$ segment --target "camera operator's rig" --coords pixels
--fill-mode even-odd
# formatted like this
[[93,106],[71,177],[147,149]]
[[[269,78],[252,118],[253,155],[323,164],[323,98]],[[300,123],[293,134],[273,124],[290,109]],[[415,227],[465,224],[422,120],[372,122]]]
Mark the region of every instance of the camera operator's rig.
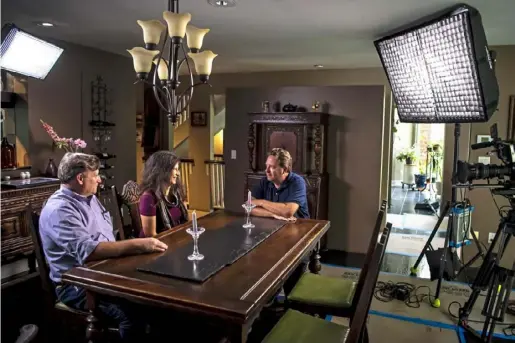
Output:
[[[472,292],[468,300],[459,311],[459,324],[469,333],[483,342],[491,342],[494,333],[496,322],[503,321],[508,305],[510,294],[513,287],[515,271],[515,259],[510,269],[500,266],[500,262],[512,236],[515,236],[515,146],[513,142],[500,140],[497,136],[496,124],[491,129],[492,141],[472,145],[472,149],[493,147],[499,159],[503,162],[502,166],[491,164],[470,164],[460,161],[458,162],[457,179],[461,183],[455,186],[471,188],[486,187],[491,189],[492,195],[500,195],[505,197],[509,200],[510,208],[504,217],[500,211],[501,219],[496,234],[484,258],[483,262],[471,287]],[[468,325],[468,318],[479,296],[481,291],[486,291],[486,298],[481,314],[485,316],[484,326],[480,335]],[[499,184],[471,184],[472,180],[499,178]]]
[[[461,271],[469,266],[480,257],[484,258],[472,286],[472,292],[468,300],[459,311],[459,325],[476,338],[483,342],[491,342],[494,332],[496,323],[504,319],[514,281],[515,269],[515,260],[510,268],[500,266],[500,262],[512,236],[515,236],[515,146],[513,142],[499,139],[496,124],[491,127],[491,141],[470,145],[473,150],[491,147],[503,165],[475,163],[471,164],[461,161],[457,161],[453,185],[453,189],[462,188],[490,188],[492,195],[505,196],[509,200],[510,208],[505,216],[500,212],[501,218],[496,234],[488,250],[484,253],[473,231],[471,232],[479,251],[456,275],[456,265],[457,256],[450,255],[450,265],[447,259],[447,249],[456,249],[456,242],[453,242],[453,225],[447,232],[442,255],[440,261],[433,259],[442,253],[432,250],[431,243],[445,215],[451,213],[451,202],[447,204],[417,261],[412,270],[414,274],[425,252],[427,256],[431,270],[435,264],[439,275],[437,288],[433,306],[438,307],[439,303],[438,299],[442,278],[453,280]],[[486,292],[485,302],[481,313],[485,318],[483,331],[480,335],[468,325],[470,314],[482,290]],[[471,183],[475,180],[489,180],[493,178],[499,179],[497,184],[489,183],[485,184]]]

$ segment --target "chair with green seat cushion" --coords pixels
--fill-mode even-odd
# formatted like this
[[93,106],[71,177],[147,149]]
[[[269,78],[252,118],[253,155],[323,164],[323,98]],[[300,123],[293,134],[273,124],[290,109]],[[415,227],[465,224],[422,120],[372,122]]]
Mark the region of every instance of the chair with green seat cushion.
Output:
[[288,307],[304,312],[323,316],[327,314],[344,317],[351,317],[355,311],[365,277],[377,243],[380,230],[386,209],[387,202],[383,201],[374,226],[364,264],[357,282],[339,277],[333,277],[316,274],[305,273],[299,280],[293,289],[287,297]]
[[340,325],[293,310],[289,309],[263,340],[264,343],[279,343],[288,342],[305,343],[309,342],[338,343],[361,343],[368,342],[368,331],[366,326],[366,322],[375,287],[379,272],[380,266],[391,229],[391,224],[388,223],[374,252],[373,257],[370,262],[371,266],[364,281],[362,293],[357,303],[357,310],[354,317],[351,321],[350,328]]
[[337,342],[344,342],[349,330],[347,327],[340,325],[293,310],[288,310],[273,329],[264,339],[263,343],[273,343],[294,342],[298,343],[309,342],[322,342],[326,343]]
[[333,307],[351,307],[357,284],[355,281],[346,279],[309,273],[304,273],[290,294],[288,300],[293,303],[298,302],[309,304]]

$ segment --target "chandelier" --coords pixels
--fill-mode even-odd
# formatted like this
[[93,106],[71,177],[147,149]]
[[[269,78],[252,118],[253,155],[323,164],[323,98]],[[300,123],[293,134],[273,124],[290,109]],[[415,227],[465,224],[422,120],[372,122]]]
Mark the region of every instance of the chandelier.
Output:
[[[178,0],[168,0],[168,11],[163,12],[163,17],[167,24],[167,27],[160,20],[137,21],[143,31],[145,48],[137,47],[127,51],[132,55],[134,67],[138,79],[136,83],[143,82],[153,87],[154,95],[159,106],[167,115],[170,122],[176,124],[178,114],[183,112],[188,107],[193,95],[193,89],[197,86],[207,84],[211,73],[213,60],[218,55],[209,50],[200,52],[204,37],[210,30],[198,28],[188,24],[192,18],[190,13],[179,13],[179,7]],[[179,73],[184,63],[188,72],[190,84],[184,91],[179,94],[178,89],[180,84]],[[194,82],[194,78],[188,57],[193,61],[199,81]],[[160,50],[158,49],[162,33],[167,28]],[[187,49],[184,43],[184,36],[187,36]],[[151,74],[153,62],[156,66]]]

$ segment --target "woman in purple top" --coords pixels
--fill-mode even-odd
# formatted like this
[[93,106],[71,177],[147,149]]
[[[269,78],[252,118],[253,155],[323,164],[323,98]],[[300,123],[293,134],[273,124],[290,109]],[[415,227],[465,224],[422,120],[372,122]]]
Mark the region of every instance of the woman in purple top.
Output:
[[141,235],[147,237],[152,237],[161,232],[188,221],[188,213],[182,199],[184,198],[183,189],[180,180],[179,166],[180,160],[172,151],[158,151],[151,155],[146,161],[143,172],[143,177],[140,189],[141,193],[140,197],[139,208],[142,226],[143,229]]

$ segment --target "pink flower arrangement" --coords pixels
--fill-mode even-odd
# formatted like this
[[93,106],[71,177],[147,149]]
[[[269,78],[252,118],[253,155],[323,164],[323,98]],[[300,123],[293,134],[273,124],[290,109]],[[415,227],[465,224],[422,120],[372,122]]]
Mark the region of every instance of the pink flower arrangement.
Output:
[[51,126],[40,119],[41,123],[42,123],[43,127],[52,139],[54,143],[58,148],[62,148],[67,152],[78,152],[82,149],[86,148],[87,144],[84,140],[80,139],[66,138],[62,138],[57,135],[52,126]]

